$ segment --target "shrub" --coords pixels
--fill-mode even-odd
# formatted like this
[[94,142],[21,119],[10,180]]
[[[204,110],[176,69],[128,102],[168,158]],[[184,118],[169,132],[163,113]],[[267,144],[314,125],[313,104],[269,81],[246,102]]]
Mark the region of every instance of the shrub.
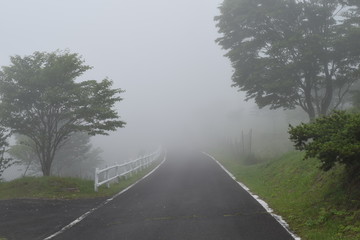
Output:
[[295,144],[295,148],[306,152],[305,159],[313,157],[318,158],[321,162],[320,168],[325,171],[328,171],[338,163],[345,165],[348,173],[351,178],[359,178],[360,174],[360,113],[350,113],[343,111],[334,111],[331,115],[321,117],[312,122],[306,124],[304,123],[295,127],[290,125],[289,130],[290,138]]

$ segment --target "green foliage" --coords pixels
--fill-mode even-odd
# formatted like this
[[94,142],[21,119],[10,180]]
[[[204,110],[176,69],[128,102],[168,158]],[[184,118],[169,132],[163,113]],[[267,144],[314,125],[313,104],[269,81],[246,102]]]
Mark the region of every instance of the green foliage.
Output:
[[251,166],[244,165],[234,160],[223,154],[217,156],[217,158],[228,170],[232,172],[237,179],[245,184],[254,193],[258,195],[268,203],[275,213],[280,215],[289,223],[291,230],[305,240],[347,240],[360,239],[360,233],[358,229],[360,226],[360,203],[359,205],[360,192],[350,192],[348,188],[344,188],[343,182],[344,178],[344,168],[341,166],[337,166],[325,172],[315,167],[319,165],[318,159],[313,159],[303,160],[304,153],[298,152],[291,152],[265,163]]
[[306,152],[305,159],[315,157],[321,161],[321,169],[327,171],[334,167],[338,163],[345,165],[351,178],[359,178],[360,176],[360,113],[349,113],[342,111],[336,111],[332,114],[318,118],[313,122],[306,124],[302,124],[298,126],[294,127],[290,125],[290,138],[295,144],[295,148]]
[[76,177],[89,179],[93,179],[94,175],[94,169],[100,165],[103,161],[100,155],[103,151],[99,148],[93,148],[93,147],[90,141],[91,139],[89,135],[85,133],[78,132],[71,135],[67,140],[62,148],[58,152],[54,160],[54,165],[52,170],[52,174],[59,176]]
[[79,82],[74,81],[92,67],[87,66],[78,54],[56,51],[58,52],[46,53],[36,52],[32,55],[23,57],[17,56],[11,57],[11,65],[2,67],[0,74],[0,123],[14,132],[28,137],[34,142],[37,155],[40,161],[43,175],[50,175],[52,162],[57,151],[71,134],[78,132],[85,132],[91,135],[101,134],[106,135],[108,131],[112,131],[124,126],[124,122],[119,120],[118,114],[114,108],[115,103],[122,100],[119,96],[121,89],[112,89],[112,81],[105,79],[98,83],[94,80]]
[[346,1],[332,0],[328,1],[310,0],[301,1],[285,0],[225,0],[220,8],[221,14],[215,18],[219,31],[223,36],[217,39],[217,43],[228,51],[226,55],[230,60],[235,71],[232,77],[234,86],[247,93],[247,99],[254,99],[259,107],[269,106],[273,109],[279,108],[292,109],[300,106],[313,120],[316,116],[328,114],[329,109],[336,109],[343,101],[353,83],[359,79],[360,50],[360,13],[357,1]]
[[[103,161],[100,155],[102,151],[98,148],[93,148],[90,142],[90,137],[87,133],[77,132],[70,135],[63,144],[61,148],[57,152],[54,159],[51,171],[51,175],[73,177],[77,177],[89,179],[93,179],[94,169]],[[21,135],[15,135],[16,139],[16,144],[12,146],[8,151],[13,158],[18,160],[18,164],[25,166],[25,170],[23,176],[35,174],[41,172],[41,165],[36,153],[35,143],[28,137]]]

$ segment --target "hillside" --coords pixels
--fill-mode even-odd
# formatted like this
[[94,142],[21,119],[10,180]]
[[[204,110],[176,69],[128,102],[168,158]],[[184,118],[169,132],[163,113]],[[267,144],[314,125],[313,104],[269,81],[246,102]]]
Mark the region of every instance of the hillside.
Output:
[[242,182],[269,204],[277,214],[281,215],[289,224],[292,230],[304,240],[349,240],[360,239],[360,195],[357,187],[351,187],[345,184],[345,180],[343,168],[339,166],[328,172],[323,172],[318,169],[319,163],[316,159],[303,160],[303,154],[298,152],[291,152],[269,162],[251,166],[246,166],[224,153],[216,155],[218,160],[229,170],[234,174],[238,181]]

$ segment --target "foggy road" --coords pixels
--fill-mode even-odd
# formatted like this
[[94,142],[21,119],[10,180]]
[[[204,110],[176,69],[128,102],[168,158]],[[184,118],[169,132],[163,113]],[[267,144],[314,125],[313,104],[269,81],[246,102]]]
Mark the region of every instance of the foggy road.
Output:
[[53,239],[117,239],[140,240],[145,239],[150,240],[155,239],[174,240],[178,239],[215,240],[225,239],[248,240],[286,240],[293,239],[289,233],[257,202],[219,167],[212,159],[200,153],[183,154],[177,153],[170,153],[164,163],[151,175],[109,203],[94,212],[78,224],[59,235]]

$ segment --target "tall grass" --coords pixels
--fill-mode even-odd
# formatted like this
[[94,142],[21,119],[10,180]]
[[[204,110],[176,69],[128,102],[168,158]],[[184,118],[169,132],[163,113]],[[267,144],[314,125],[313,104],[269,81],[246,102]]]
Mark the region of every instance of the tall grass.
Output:
[[217,159],[229,170],[235,175],[238,180],[244,183],[255,193],[267,202],[279,215],[283,216],[290,225],[291,229],[297,233],[303,240],[351,240],[360,239],[360,196],[359,191],[354,191],[354,186],[350,187],[346,185],[344,171],[343,167],[339,166],[328,172],[324,172],[318,169],[319,164],[318,160],[314,159],[303,160],[303,154],[298,152],[287,153],[281,157],[268,162],[250,166],[246,166],[236,159],[224,152],[216,154]]

